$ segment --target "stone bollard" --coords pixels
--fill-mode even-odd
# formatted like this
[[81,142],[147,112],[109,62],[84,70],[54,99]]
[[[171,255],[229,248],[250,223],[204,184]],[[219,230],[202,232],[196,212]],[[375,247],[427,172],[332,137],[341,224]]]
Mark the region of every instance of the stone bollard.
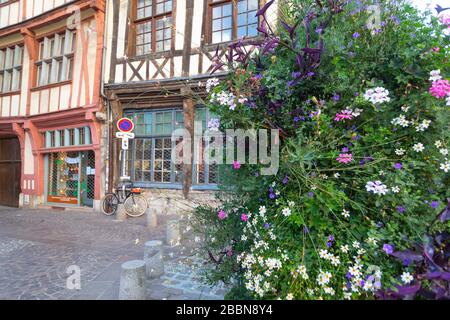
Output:
[[161,277],[164,273],[164,267],[162,241],[150,241],[145,243],[144,259],[146,266],[146,276],[149,278],[156,278]]
[[125,221],[127,218],[127,216],[125,208],[123,204],[118,204],[118,205],[116,213],[116,220],[121,221]]
[[145,262],[141,260],[132,260],[134,261],[129,261],[122,264],[122,270],[121,274],[120,283],[119,300],[146,300],[145,274]]
[[179,220],[169,220],[167,222],[166,237],[166,241],[169,246],[175,246],[179,244],[180,240],[180,233]]
[[146,213],[147,222],[147,226],[149,229],[156,228],[157,226],[157,217],[156,210],[149,208],[147,208]]

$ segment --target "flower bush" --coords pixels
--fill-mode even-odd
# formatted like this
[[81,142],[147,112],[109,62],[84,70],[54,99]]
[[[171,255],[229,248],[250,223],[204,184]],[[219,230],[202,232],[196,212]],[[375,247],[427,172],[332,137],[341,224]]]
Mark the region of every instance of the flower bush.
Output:
[[[221,207],[199,207],[194,216],[193,226],[203,239],[203,249],[215,266],[204,275],[210,283],[222,281],[234,284],[228,298],[277,299],[365,299],[401,297],[406,288],[437,290],[435,280],[449,281],[449,241],[450,226],[448,213],[449,184],[449,86],[445,77],[449,75],[447,24],[428,14],[420,13],[402,1],[381,1],[381,25],[373,27],[366,23],[371,19],[367,1],[318,1],[290,0],[280,6],[281,17],[277,28],[265,23],[265,15],[273,0],[257,12],[263,22],[259,28],[263,41],[251,52],[243,39],[230,46],[226,61],[217,61],[216,70],[226,65],[231,71],[224,81],[208,81],[209,108],[221,118],[214,121],[214,128],[280,129],[280,168],[276,176],[260,175],[261,165],[235,163],[221,167]],[[440,264],[434,263],[432,255],[427,263],[433,266],[434,277],[424,277],[424,260],[420,253],[410,254],[428,238],[440,234],[441,243],[433,242],[433,251],[442,259]],[[444,290],[438,297],[450,297],[448,282]]]

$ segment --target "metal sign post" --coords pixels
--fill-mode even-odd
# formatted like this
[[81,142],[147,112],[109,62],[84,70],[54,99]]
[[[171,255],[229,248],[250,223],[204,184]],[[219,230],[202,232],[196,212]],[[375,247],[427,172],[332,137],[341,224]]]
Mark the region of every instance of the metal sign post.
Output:
[[122,140],[122,159],[121,174],[120,181],[130,181],[132,177],[126,176],[127,155],[127,151],[129,150],[129,140],[135,138],[135,134],[131,132],[134,130],[134,123],[130,119],[126,118],[121,118],[117,123],[117,127],[119,131],[116,133],[116,137]]

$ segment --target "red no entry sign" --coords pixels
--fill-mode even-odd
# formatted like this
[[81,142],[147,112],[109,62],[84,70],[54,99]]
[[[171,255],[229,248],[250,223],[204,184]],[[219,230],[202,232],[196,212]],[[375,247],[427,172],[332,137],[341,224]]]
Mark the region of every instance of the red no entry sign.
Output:
[[134,125],[133,121],[127,118],[121,118],[123,119],[118,120],[117,125],[118,130],[121,132],[128,133],[133,131],[134,129]]

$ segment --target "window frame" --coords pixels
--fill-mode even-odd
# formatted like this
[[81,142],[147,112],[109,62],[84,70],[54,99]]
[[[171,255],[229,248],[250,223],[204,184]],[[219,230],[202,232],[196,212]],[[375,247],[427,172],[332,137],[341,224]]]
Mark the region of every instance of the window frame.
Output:
[[[18,92],[21,90],[22,74],[24,58],[24,51],[25,49],[23,44],[17,44],[12,46],[6,47],[0,49],[0,94],[9,94]],[[8,79],[8,88],[6,88],[6,83],[5,79]],[[18,58],[17,55],[21,55]],[[7,67],[7,61],[9,62]]]
[[[132,57],[141,56],[145,56],[155,54],[165,53],[170,52],[174,50],[174,42],[175,34],[174,30],[175,18],[175,1],[177,0],[172,0],[172,5],[171,10],[166,12],[156,14],[157,2],[159,0],[152,0],[152,14],[150,17],[138,18],[138,0],[133,0],[131,9],[130,18],[130,32],[128,44],[128,55]],[[170,35],[170,48],[166,50],[157,51],[156,48],[157,42],[156,37],[157,25],[157,21],[165,18],[166,17],[171,19]],[[148,23],[149,21],[151,24],[151,38],[150,42],[151,52],[143,52],[142,54],[138,54],[137,46],[137,40],[138,32],[137,34],[138,25]],[[168,39],[163,38],[163,42]],[[145,35],[146,33],[141,34]]]
[[[37,40],[38,52],[38,59],[35,63],[36,69],[36,80],[35,87],[43,87],[60,83],[72,80],[73,76],[74,61],[76,46],[77,32],[72,30],[67,29],[49,36],[45,36]],[[58,51],[56,55],[54,50]],[[70,42],[66,40],[70,38]]]
[[[192,190],[218,190],[218,183],[220,182],[214,183],[210,183],[209,179],[210,177],[209,173],[210,171],[210,165],[205,163],[202,161],[204,168],[204,175],[205,183],[199,183],[197,175],[198,171],[196,162],[198,154],[197,150],[193,150],[192,178]],[[205,111],[205,123],[206,127],[203,130],[203,134],[209,128],[207,128],[209,121],[213,118],[215,118],[213,114],[209,111],[207,107],[203,105],[195,105],[195,115],[198,111],[203,110]],[[193,121],[198,121],[195,116]],[[202,144],[204,142],[202,137]],[[219,171],[217,173],[219,176]],[[204,149],[201,150],[204,152]],[[206,148],[206,143],[205,146]]]
[[[238,39],[237,35],[238,31],[238,4],[239,0],[207,0],[207,23],[206,42],[209,44],[214,45],[232,42]],[[222,6],[226,4],[231,4],[232,8],[232,12],[231,17],[232,18],[231,25],[231,30],[232,32],[230,41],[213,42],[213,11],[214,7]],[[256,0],[258,3],[258,9],[262,7],[265,2],[264,0]],[[247,39],[258,38],[258,33],[254,36],[248,36],[244,37]],[[259,26],[261,22],[261,18],[259,16],[257,24]]]
[[[170,182],[161,182],[155,181],[155,150],[156,148],[155,143],[156,139],[171,139],[172,132],[159,134],[153,132],[157,123],[156,118],[157,113],[171,112],[172,116],[171,120],[172,130],[178,128],[176,114],[180,111],[183,115],[183,123],[182,128],[184,128],[184,115],[182,107],[172,107],[174,108],[156,109],[128,109],[124,111],[124,116],[129,118],[135,120],[137,115],[147,113],[151,113],[151,122],[152,132],[149,134],[141,134],[135,131],[135,137],[131,142],[127,157],[128,163],[128,174],[131,178],[134,184],[139,187],[149,188],[174,189],[183,189],[183,179],[184,171],[181,172],[181,179],[177,180],[176,166],[171,160],[170,178]],[[136,169],[135,165],[137,152],[136,143],[137,140],[151,140],[150,155],[150,166],[149,170],[150,174],[150,181],[140,181],[136,180]],[[176,147],[176,142],[171,141],[171,151]],[[146,128],[149,124],[145,124]],[[161,163],[165,163],[163,159]]]

